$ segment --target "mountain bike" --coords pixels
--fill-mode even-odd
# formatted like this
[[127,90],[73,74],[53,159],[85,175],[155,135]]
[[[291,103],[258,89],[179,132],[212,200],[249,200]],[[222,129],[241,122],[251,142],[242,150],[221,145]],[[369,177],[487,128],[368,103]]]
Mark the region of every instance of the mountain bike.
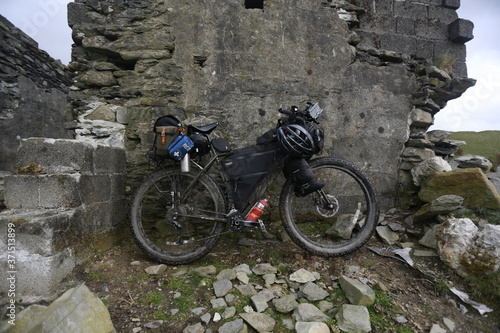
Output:
[[284,228],[292,240],[302,248],[320,256],[344,256],[362,247],[372,235],[378,222],[378,207],[374,187],[364,172],[348,161],[334,157],[313,157],[322,149],[323,135],[318,119],[323,111],[317,104],[309,104],[303,111],[294,106],[287,110],[279,109],[282,116],[276,126],[257,139],[256,145],[233,150],[225,139],[210,137],[219,124],[214,123],[203,126],[188,125],[186,129],[179,125],[176,137],[189,138],[192,144],[182,158],[162,157],[155,148],[146,153],[150,168],[144,181],[138,188],[131,202],[130,227],[137,246],[150,257],[161,263],[176,265],[190,263],[201,258],[209,253],[223,233],[240,231],[246,227],[257,227],[267,233],[265,222],[251,213],[256,210],[261,213],[267,201],[262,199],[268,187],[282,173],[286,174],[279,198],[279,215]]

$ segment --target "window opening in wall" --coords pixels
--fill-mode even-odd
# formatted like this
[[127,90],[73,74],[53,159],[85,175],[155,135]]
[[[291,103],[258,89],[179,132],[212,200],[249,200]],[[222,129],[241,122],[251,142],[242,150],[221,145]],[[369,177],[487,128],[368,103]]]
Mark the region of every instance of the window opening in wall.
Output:
[[245,0],[245,8],[248,9],[254,9],[252,8],[263,9],[264,7],[264,1],[266,0]]
[[205,63],[207,59],[207,57],[205,56],[194,56],[194,65],[199,67],[201,68],[205,67]]

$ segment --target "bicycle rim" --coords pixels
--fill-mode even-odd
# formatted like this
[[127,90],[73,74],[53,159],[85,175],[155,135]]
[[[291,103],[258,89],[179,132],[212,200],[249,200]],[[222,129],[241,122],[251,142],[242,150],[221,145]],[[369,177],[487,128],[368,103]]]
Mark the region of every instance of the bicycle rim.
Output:
[[196,260],[207,254],[213,247],[225,223],[205,219],[201,217],[221,217],[225,211],[223,196],[219,188],[211,177],[204,175],[188,193],[184,192],[196,177],[196,172],[183,173],[177,170],[171,169],[156,173],[146,180],[139,188],[132,202],[131,213],[131,228],[137,245],[147,254],[159,262],[170,264],[185,264]]
[[347,161],[336,158],[319,158],[309,162],[315,176],[325,184],[322,190],[324,194],[317,192],[301,197],[296,196],[294,192],[295,184],[289,179],[285,184],[280,199],[280,210],[285,229],[293,240],[300,246],[316,254],[324,256],[343,256],[358,249],[367,242],[372,235],[378,222],[378,210],[375,193],[370,182],[362,171]]

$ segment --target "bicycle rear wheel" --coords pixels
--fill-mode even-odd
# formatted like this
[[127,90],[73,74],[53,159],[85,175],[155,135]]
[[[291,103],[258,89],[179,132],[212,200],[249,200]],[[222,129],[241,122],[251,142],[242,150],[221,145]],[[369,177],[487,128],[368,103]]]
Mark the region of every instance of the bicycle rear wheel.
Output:
[[198,173],[193,171],[187,173],[181,172],[176,168],[170,168],[158,172],[147,178],[139,187],[132,201],[131,207],[130,226],[135,242],[141,250],[158,262],[175,265],[190,263],[206,255],[215,246],[218,236],[226,223],[219,221],[211,221],[210,218],[220,218],[224,216],[225,208],[224,198],[220,188],[210,176],[204,175],[197,180],[195,185],[187,192]]
[[291,238],[301,247],[313,253],[324,256],[342,256],[357,250],[367,242],[372,235],[377,225],[378,219],[378,209],[375,192],[372,185],[364,173],[354,165],[339,158],[325,157],[308,161],[314,175],[325,184],[322,190],[310,194],[304,197],[299,197],[294,194],[295,183],[289,178],[283,188],[280,198],[280,212],[285,229]]

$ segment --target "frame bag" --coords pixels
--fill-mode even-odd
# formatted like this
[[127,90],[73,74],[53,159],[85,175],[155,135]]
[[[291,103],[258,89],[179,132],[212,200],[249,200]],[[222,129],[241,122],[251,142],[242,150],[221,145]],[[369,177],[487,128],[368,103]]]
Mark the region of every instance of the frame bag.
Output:
[[232,154],[222,160],[222,169],[228,180],[230,185],[230,192],[235,208],[239,209],[240,211],[246,207],[250,198],[258,183],[272,168],[275,160],[280,153],[280,149],[278,143],[268,143],[270,144],[254,145],[249,147],[233,150]]

